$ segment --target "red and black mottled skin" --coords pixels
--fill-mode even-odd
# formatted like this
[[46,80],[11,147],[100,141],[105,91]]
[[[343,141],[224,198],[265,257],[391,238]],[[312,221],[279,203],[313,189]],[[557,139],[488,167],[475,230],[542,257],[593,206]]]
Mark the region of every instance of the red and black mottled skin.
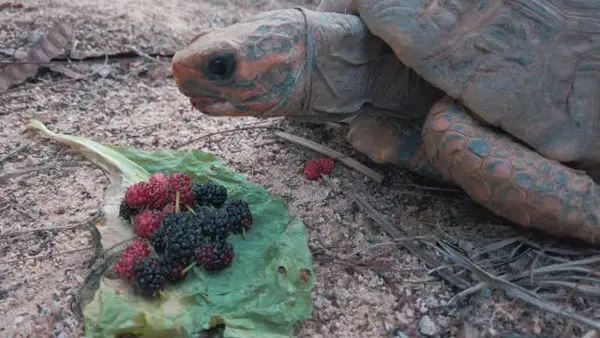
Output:
[[[348,141],[357,149],[376,161],[397,164],[423,174],[444,179],[459,186],[476,201],[499,215],[525,227],[535,227],[560,236],[576,237],[600,245],[600,188],[587,174],[572,168],[597,169],[600,162],[600,95],[600,3],[592,0],[569,2],[554,0],[477,1],[473,0],[343,0],[322,2],[318,12],[293,9],[269,12],[248,21],[206,33],[178,53],[173,60],[173,74],[181,92],[190,97],[200,111],[212,115],[289,116],[321,121],[342,120],[352,116]],[[408,115],[420,126],[405,122]],[[368,34],[361,25],[368,26]]]

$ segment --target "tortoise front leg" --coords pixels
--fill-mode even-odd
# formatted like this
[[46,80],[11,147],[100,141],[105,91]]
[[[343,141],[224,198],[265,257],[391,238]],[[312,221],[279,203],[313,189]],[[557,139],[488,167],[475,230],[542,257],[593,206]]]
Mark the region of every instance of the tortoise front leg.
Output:
[[349,124],[349,130],[346,139],[355,149],[377,163],[386,163],[403,167],[418,174],[429,178],[443,181],[442,175],[428,162],[421,140],[421,129],[417,127],[416,121],[412,123],[400,118],[384,115],[365,114],[356,116]]
[[514,140],[474,119],[466,110],[448,98],[444,98],[433,106],[426,120],[423,132],[423,138],[426,154],[433,166],[445,177],[461,187],[473,199],[495,213],[525,227],[534,227],[555,235],[572,237],[581,239],[592,244],[600,244],[600,188],[589,176],[569,168],[558,162],[545,158]]

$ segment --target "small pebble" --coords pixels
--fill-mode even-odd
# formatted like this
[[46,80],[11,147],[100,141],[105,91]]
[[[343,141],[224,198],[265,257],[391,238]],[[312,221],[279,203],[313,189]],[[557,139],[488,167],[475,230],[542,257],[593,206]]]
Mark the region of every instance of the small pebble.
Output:
[[430,317],[426,315],[421,318],[419,322],[419,330],[423,335],[428,336],[433,336],[437,334],[439,330],[438,326],[434,323]]

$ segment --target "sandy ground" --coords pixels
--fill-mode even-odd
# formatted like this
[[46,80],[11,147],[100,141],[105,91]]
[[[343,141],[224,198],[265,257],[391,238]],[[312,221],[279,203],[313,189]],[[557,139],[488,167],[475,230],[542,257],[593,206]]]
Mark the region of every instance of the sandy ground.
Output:
[[[80,225],[99,210],[107,180],[102,172],[69,149],[25,132],[25,122],[32,117],[40,120],[56,131],[88,137],[98,141],[141,148],[198,148],[214,153],[249,179],[286,198],[294,213],[302,217],[308,228],[318,281],[314,294],[314,316],[297,330],[297,337],[403,337],[429,336],[434,337],[469,337],[463,323],[489,334],[504,332],[506,337],[558,337],[568,322],[561,317],[545,313],[505,295],[502,290],[485,289],[456,304],[447,303],[458,291],[435,275],[404,248],[393,243],[351,200],[357,196],[365,198],[376,210],[411,236],[434,234],[456,239],[456,245],[465,251],[488,240],[528,234],[502,222],[457,192],[428,189],[431,183],[395,168],[373,165],[352,150],[343,140],[344,130],[283,120],[259,121],[252,118],[210,118],[192,110],[187,99],[178,93],[169,73],[169,59],[159,63],[143,58],[110,61],[101,73],[75,82],[57,73],[48,72],[20,87],[27,88],[0,96],[0,157],[16,149],[21,149],[1,164],[0,228],[0,335],[8,337],[81,337],[82,324],[70,309],[74,294],[86,276],[92,255],[90,234]],[[25,9],[0,9],[0,51],[7,55],[59,20],[76,27],[76,43],[69,46],[72,58],[135,50],[151,54],[174,52],[205,27],[226,25],[263,10],[300,5],[314,8],[312,1],[261,0],[203,1],[174,0],[168,3],[159,0],[137,1],[48,0],[23,2]],[[186,145],[190,140],[212,132],[250,126],[276,126],[359,159],[387,176],[385,184],[378,184],[346,167],[339,165],[328,180],[307,181],[302,174],[303,163],[319,155],[275,137],[268,130],[257,128],[211,136]],[[37,314],[53,307],[63,309],[52,322]],[[571,322],[565,337],[581,336],[586,328]],[[84,74],[98,69],[99,64],[75,64],[70,67]],[[41,331],[32,332],[37,317]]]

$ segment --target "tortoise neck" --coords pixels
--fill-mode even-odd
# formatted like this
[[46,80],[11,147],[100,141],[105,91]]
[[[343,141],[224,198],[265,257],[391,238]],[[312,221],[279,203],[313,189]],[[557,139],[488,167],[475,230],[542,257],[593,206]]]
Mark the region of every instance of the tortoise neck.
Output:
[[306,84],[295,98],[302,97],[304,103],[295,105],[303,110],[303,119],[323,122],[332,121],[343,121],[360,113],[367,104],[376,108],[390,111],[395,114],[410,116],[415,115],[424,116],[435,101],[443,95],[441,91],[429,84],[413,71],[402,64],[389,46],[372,34],[360,19],[356,15],[318,12],[302,9],[307,21],[307,39],[313,43],[314,55],[307,55],[307,68],[303,73],[301,83]]

